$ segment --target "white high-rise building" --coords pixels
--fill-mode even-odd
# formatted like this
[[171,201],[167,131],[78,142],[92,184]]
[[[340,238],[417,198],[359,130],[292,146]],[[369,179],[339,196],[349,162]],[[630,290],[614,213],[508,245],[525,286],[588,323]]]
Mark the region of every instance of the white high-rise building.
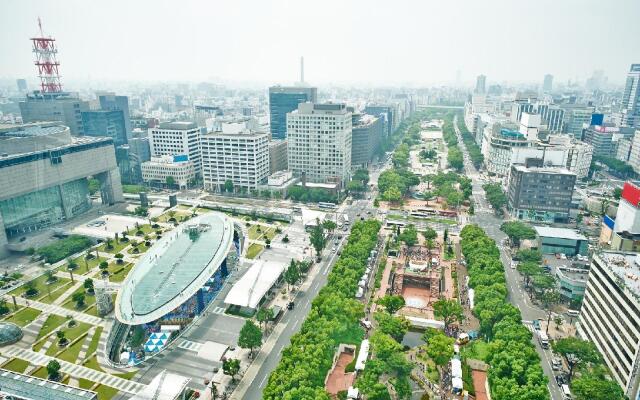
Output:
[[640,272],[639,255],[635,253],[607,252],[595,252],[592,261],[577,330],[581,337],[594,343],[615,379],[621,386],[628,397],[636,400],[639,394],[640,378]]
[[287,114],[288,162],[289,169],[293,171],[295,175],[300,176],[304,174],[307,182],[320,183],[335,183],[340,182],[344,185],[350,180],[352,141],[352,113],[346,110],[346,104],[316,104],[307,102],[298,105],[298,109]]
[[202,135],[201,140],[201,154],[204,188],[209,191],[218,192],[224,191],[225,183],[230,180],[233,184],[234,191],[243,190],[251,191],[257,189],[259,185],[265,184],[269,175],[269,134],[265,132],[258,132],[248,128],[244,122],[237,123],[225,123],[221,125],[221,130]]
[[149,128],[149,140],[151,157],[159,157],[167,155],[172,156],[186,155],[193,164],[197,175],[201,173],[200,136],[201,136],[200,129],[194,122],[169,122],[165,123],[161,123],[159,128]]
[[632,64],[628,73],[622,100],[622,126],[627,127],[640,127],[640,64]]

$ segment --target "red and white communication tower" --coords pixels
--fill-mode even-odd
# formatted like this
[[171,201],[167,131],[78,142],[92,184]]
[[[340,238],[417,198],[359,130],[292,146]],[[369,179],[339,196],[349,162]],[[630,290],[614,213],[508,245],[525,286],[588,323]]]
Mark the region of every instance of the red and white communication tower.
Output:
[[41,91],[44,93],[56,93],[62,91],[62,87],[59,74],[59,63],[57,60],[57,49],[54,38],[44,36],[42,29],[40,17],[38,23],[40,34],[41,36],[29,39],[33,42],[33,51],[36,55],[35,64],[38,68],[39,77],[41,81]]

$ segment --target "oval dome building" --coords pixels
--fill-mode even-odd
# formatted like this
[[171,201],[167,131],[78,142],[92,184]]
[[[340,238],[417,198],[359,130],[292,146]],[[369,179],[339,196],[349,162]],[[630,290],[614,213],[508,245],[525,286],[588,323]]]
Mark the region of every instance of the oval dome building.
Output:
[[167,232],[142,256],[125,279],[118,293],[115,304],[116,324],[107,344],[112,362],[134,365],[162,349],[199,315],[203,312],[219,292],[228,274],[228,269],[236,264],[241,247],[241,238],[232,221],[223,214],[212,212],[195,217]]

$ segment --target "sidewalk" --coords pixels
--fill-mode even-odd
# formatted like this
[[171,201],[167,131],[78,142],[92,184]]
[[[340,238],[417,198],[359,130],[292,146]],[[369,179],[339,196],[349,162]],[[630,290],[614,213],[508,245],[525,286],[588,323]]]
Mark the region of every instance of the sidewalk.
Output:
[[[68,374],[76,378],[80,378],[85,379],[108,386],[129,394],[136,394],[143,389],[146,385],[124,379],[86,367],[57,359],[61,367],[61,372]],[[46,366],[49,361],[54,358],[45,355],[11,345],[3,348],[3,355],[18,358],[27,361],[33,365],[42,366]]]
[[84,322],[93,325],[103,325],[103,321],[101,318],[93,316],[80,312],[70,310],[60,306],[44,303],[32,300],[27,300],[21,297],[15,297],[17,304],[42,311],[43,313],[54,314],[66,317],[71,316],[77,321]]

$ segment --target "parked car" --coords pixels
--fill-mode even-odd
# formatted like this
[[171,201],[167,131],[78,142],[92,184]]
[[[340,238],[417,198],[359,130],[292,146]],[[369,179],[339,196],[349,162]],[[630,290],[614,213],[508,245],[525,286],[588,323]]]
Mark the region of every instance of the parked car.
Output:
[[290,310],[292,310],[294,308],[295,304],[293,301],[290,301],[287,305],[287,309]]
[[556,357],[555,356],[552,360],[551,365],[552,363],[552,368],[554,371],[558,371],[562,369],[562,363],[560,359]]
[[540,330],[540,320],[536,319],[537,320],[533,320],[533,325],[536,330]]

